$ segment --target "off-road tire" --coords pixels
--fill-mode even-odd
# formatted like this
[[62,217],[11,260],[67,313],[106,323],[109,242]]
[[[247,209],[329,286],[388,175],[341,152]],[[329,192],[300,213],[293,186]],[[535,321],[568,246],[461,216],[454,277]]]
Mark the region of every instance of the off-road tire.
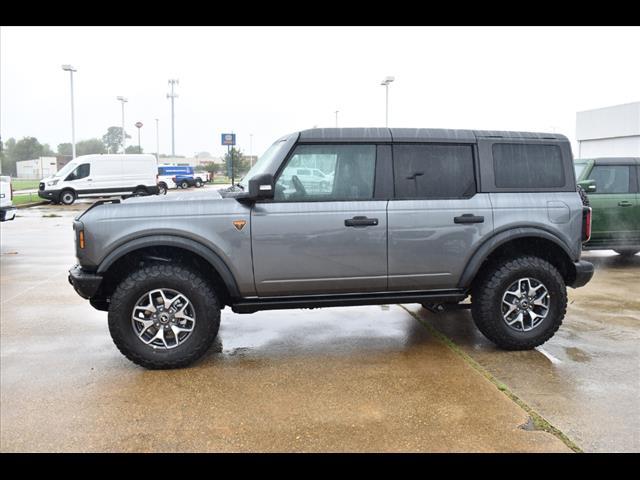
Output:
[[[109,305],[108,322],[110,333],[117,348],[131,361],[148,369],[170,369],[186,367],[196,361],[210,348],[218,333],[220,321],[220,309],[217,297],[212,287],[198,272],[181,266],[163,263],[147,265],[132,273],[119,284],[111,298]],[[172,349],[156,349],[143,343],[134,332],[131,320],[133,308],[138,299],[147,292],[157,288],[174,289],[187,296],[195,309],[196,319],[194,330],[183,343]]]
[[590,204],[588,196],[585,191],[582,187],[578,185],[576,189],[580,196],[582,201],[583,206],[590,206]]
[[[567,299],[565,282],[557,269],[550,263],[540,258],[531,256],[525,256],[516,258],[507,259],[488,267],[475,281],[472,290],[472,317],[477,327],[483,335],[499,347],[506,350],[529,350],[544,343],[552,337],[561,325],[566,312]],[[525,277],[534,278],[543,283],[547,289],[550,297],[549,310],[546,318],[536,327],[532,330],[527,332],[516,331],[508,326],[503,319],[501,308],[503,295],[507,288],[515,281]]]
[[61,203],[68,206],[68,205],[72,205],[75,201],[77,197],[77,195],[73,190],[69,189],[66,189],[61,192],[60,197],[60,203]]
[[630,249],[631,250],[623,249],[615,249],[614,251],[620,255],[624,257],[630,257],[635,255],[640,250]]

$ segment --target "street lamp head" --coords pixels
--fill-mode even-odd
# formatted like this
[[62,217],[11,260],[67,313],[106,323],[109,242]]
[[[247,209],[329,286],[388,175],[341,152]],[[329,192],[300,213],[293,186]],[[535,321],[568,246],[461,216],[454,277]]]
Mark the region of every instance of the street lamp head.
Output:
[[391,76],[387,76],[381,83],[381,85],[388,85],[395,80],[395,77]]
[[73,72],[77,71],[72,65],[64,64],[66,65],[62,65],[62,69],[65,71],[69,71]]
[[122,102],[124,103],[128,102],[127,98],[126,98],[122,96],[117,96],[117,100]]

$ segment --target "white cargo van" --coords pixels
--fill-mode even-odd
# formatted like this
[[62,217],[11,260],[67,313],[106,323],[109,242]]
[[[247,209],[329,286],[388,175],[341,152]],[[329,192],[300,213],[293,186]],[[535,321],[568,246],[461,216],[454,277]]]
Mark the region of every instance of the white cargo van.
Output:
[[40,183],[38,193],[41,198],[68,205],[72,204],[78,197],[87,196],[115,196],[132,194],[141,195],[158,194],[157,177],[158,172],[156,159],[154,155],[140,154],[102,154],[80,156],[71,161],[51,177],[43,179]]

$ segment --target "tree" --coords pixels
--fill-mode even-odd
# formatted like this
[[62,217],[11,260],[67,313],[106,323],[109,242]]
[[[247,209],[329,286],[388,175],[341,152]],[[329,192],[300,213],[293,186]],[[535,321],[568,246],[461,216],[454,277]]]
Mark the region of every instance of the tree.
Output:
[[212,162],[206,162],[199,166],[201,168],[205,171],[209,172],[211,175],[211,181],[213,182],[215,175],[215,174],[219,173],[222,169],[223,165]]
[[6,147],[5,158],[2,167],[3,171],[10,175],[15,176],[17,171],[16,162],[24,160],[36,159],[42,156],[46,156],[53,155],[53,153],[47,144],[41,145],[35,137],[25,137],[18,141],[12,138],[8,139],[4,146]]
[[57,145],[57,151],[58,155],[69,156],[73,155],[72,154],[72,144],[70,143],[62,143]]
[[234,180],[239,180],[243,175],[247,173],[250,167],[249,162],[240,150],[233,147],[225,154],[224,161],[225,159],[226,171],[227,175],[230,176],[231,170],[230,165],[233,165],[233,174]]
[[93,154],[101,154],[106,153],[106,148],[104,144],[100,139],[96,138],[91,139],[83,140],[76,144],[76,154],[77,156]]
[[143,153],[143,149],[141,147],[135,146],[134,145],[126,147],[125,152],[125,153],[130,154],[138,154]]
[[[112,153],[118,153],[119,149],[122,144],[122,127],[110,126],[108,129],[106,134],[102,136],[102,141],[106,148]],[[125,138],[131,138],[131,136],[125,132]]]

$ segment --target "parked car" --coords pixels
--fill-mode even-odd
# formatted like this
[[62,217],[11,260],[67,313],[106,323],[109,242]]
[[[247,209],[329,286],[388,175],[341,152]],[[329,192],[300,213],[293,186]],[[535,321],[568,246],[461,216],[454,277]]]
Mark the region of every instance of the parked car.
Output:
[[[582,242],[588,241],[591,210],[583,205],[576,188],[570,144],[565,135],[461,130],[364,128],[360,129],[315,129],[292,133],[275,142],[236,186],[210,195],[154,202],[141,198],[99,204],[77,217],[74,223],[78,264],[70,270],[69,281],[96,309],[108,311],[109,330],[116,345],[129,360],[148,368],[183,368],[204,354],[218,334],[221,309],[227,306],[239,314],[262,310],[418,302],[434,311],[470,305],[462,302],[471,295],[471,314],[480,331],[498,346],[510,350],[532,349],[550,339],[561,325],[567,306],[566,287],[582,287],[593,277],[593,264],[580,260]],[[313,161],[332,166],[335,181],[329,191],[315,191],[298,175],[299,164]]]
[[293,176],[295,175],[308,189],[323,192],[330,191],[333,184],[333,174],[326,174],[319,169],[302,167],[289,169],[281,178],[281,184],[286,187],[295,189],[295,185],[293,183]]
[[10,176],[0,176],[0,221],[4,222],[5,221],[14,220],[15,217],[16,209],[13,205],[12,201],[13,197],[13,191]]
[[51,177],[40,180],[38,196],[54,203],[73,204],[78,197],[91,196],[106,196],[134,194],[139,195],[159,194],[159,190],[157,182],[157,163],[154,155],[140,154],[102,154],[80,156],[71,161]]
[[203,176],[200,172],[196,173],[193,167],[177,165],[160,165],[158,168],[158,179],[159,185],[163,186],[165,189],[182,188],[188,188],[192,186],[201,187],[205,182]]
[[579,185],[583,188],[587,195],[589,203],[593,211],[593,220],[591,240],[583,246],[586,250],[606,249],[612,249],[621,255],[628,256],[635,255],[640,249],[640,158],[627,157],[623,158],[601,158],[576,160],[574,165]]

